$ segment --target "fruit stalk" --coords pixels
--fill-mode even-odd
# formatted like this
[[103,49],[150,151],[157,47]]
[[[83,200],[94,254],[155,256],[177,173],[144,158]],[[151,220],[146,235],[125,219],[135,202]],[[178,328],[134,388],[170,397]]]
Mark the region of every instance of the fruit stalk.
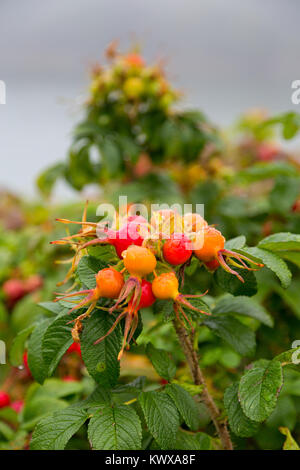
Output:
[[203,374],[199,365],[197,354],[193,346],[190,336],[176,318],[173,322],[178,339],[183,351],[190,369],[191,374],[195,385],[203,385],[204,387],[201,394],[201,398],[205,404],[216,429],[223,447],[226,450],[233,450],[233,447],[227,425],[221,418],[221,414],[209,392]]

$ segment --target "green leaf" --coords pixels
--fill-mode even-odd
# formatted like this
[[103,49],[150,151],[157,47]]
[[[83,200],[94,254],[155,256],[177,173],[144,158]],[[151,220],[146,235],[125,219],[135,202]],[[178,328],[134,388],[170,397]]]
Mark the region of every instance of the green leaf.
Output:
[[138,377],[132,381],[126,384],[119,385],[112,390],[113,394],[118,394],[130,392],[134,392],[140,393],[144,388],[146,381],[146,376],[140,376]]
[[300,319],[300,298],[299,283],[297,279],[295,279],[287,289],[283,289],[281,286],[274,284],[272,287],[275,292],[280,296],[285,304],[293,311],[296,316]]
[[87,397],[82,403],[81,401],[81,406],[90,411],[90,410],[95,408],[96,406],[99,411],[99,406],[110,405],[111,405],[112,400],[112,396],[110,390],[107,389],[100,386],[97,386],[94,390],[89,397]]
[[149,431],[158,443],[162,449],[174,449],[175,447],[177,433],[179,425],[179,416],[175,405],[171,398],[167,394],[150,390],[149,392],[142,392],[139,396],[138,400],[143,411]]
[[229,313],[237,314],[254,318],[258,320],[262,323],[270,327],[272,327],[274,323],[273,319],[264,307],[262,306],[255,300],[245,296],[237,296],[235,297],[229,294],[227,294],[218,299],[216,305],[213,310],[213,315]]
[[[190,304],[194,307],[207,313],[211,313],[210,308],[210,307],[206,301],[205,297],[201,298],[189,298],[188,300]],[[203,318],[204,313],[197,312],[184,305],[183,304],[183,308],[188,314],[189,317],[190,315],[193,319],[202,318]],[[198,292],[194,292],[197,294],[200,294],[199,290]],[[188,294],[190,291],[189,289]],[[185,289],[184,292],[186,292]]]
[[198,430],[199,420],[199,411],[196,403],[190,394],[180,386],[176,384],[172,384],[165,387],[165,391],[171,398],[174,402],[180,414],[189,428],[194,431]]
[[88,428],[88,435],[89,439],[92,444],[93,449],[98,450],[141,450],[142,430],[140,420],[136,412],[132,407],[125,405],[110,406],[106,405],[95,413],[91,419]]
[[237,237],[236,237],[227,241],[226,240],[225,247],[226,249],[231,250],[235,250],[240,249],[244,247],[246,243],[246,239],[244,235],[242,235]]
[[26,402],[22,415],[23,422],[22,423],[22,429],[32,430],[35,426],[44,416],[49,414],[59,409],[65,409],[68,405],[67,401],[53,397],[49,396],[39,396],[35,397],[31,397],[31,399]]
[[266,179],[273,178],[277,176],[297,176],[297,169],[293,165],[283,162],[272,162],[272,165],[268,162],[259,162],[244,170],[237,174],[237,178],[242,180],[242,182],[246,183],[250,183],[254,181],[258,181]]
[[19,430],[21,431],[18,431],[14,434],[13,439],[8,442],[0,442],[0,450],[19,450],[24,448],[27,442],[28,437],[28,433],[25,431]]
[[108,172],[111,177],[118,175],[121,169],[122,160],[119,148],[112,138],[106,137],[101,145],[101,152],[104,158],[105,163]]
[[81,345],[82,357],[89,373],[97,383],[107,387],[113,387],[117,382],[120,370],[120,365],[117,357],[121,347],[122,336],[119,324],[112,333],[108,335],[105,339],[95,346],[94,342],[105,335],[112,326],[115,320],[115,316],[99,311],[95,311],[85,322],[83,331],[81,337]]
[[267,250],[274,252],[289,251],[300,251],[300,235],[287,232],[281,232],[279,233],[273,234],[265,238],[259,242],[258,247]]
[[282,366],[289,364],[294,364],[296,365],[300,363],[300,346],[298,346],[284,352],[276,356],[272,359],[280,362]]
[[155,315],[162,314],[164,318],[164,321],[167,322],[173,319],[174,315],[173,302],[164,300],[160,300],[156,301],[153,307]]
[[18,334],[15,338],[11,346],[10,353],[10,361],[12,365],[16,367],[23,364],[23,355],[25,344],[26,341],[29,335],[31,334],[35,327],[35,325],[32,325],[27,328],[18,333]]
[[238,390],[239,386],[238,381],[226,389],[224,396],[224,403],[228,416],[229,424],[232,432],[238,436],[243,437],[250,437],[254,435],[258,430],[259,424],[256,422],[250,420],[244,413],[240,404],[238,397]]
[[60,315],[66,313],[69,309],[70,308],[62,307],[61,303],[48,301],[46,302],[42,302],[38,303],[38,307],[39,306],[44,310],[52,313],[55,315]]
[[178,385],[186,391],[192,396],[201,395],[202,391],[203,393],[204,385],[196,385],[191,383],[185,382],[180,381],[180,382],[174,379],[172,380],[172,384],[176,384]]
[[42,352],[45,371],[45,375],[48,377],[52,375],[56,368],[61,358],[73,342],[71,331],[74,324],[69,322],[76,318],[80,314],[76,311],[70,314],[66,314],[58,317],[50,324],[44,333],[42,343]]
[[272,190],[270,194],[270,209],[273,213],[277,213],[281,214],[285,216],[290,210],[293,204],[297,198],[299,193],[300,182],[299,178],[282,177],[278,177]]
[[[285,395],[281,392],[277,402],[276,407],[272,414],[268,418],[266,422],[266,427],[274,429],[278,429],[280,425],[281,426],[285,426],[292,430],[295,428],[297,421],[297,412],[294,400],[291,396]],[[285,384],[283,388],[284,390]]]
[[95,274],[100,270],[106,267],[106,263],[101,262],[100,260],[94,257],[90,256],[83,256],[80,261],[77,268],[77,273],[81,283],[89,289],[94,289],[96,286],[96,281]]
[[47,397],[61,398],[79,393],[83,391],[84,386],[82,381],[64,381],[57,378],[49,378],[51,379],[46,379],[43,385],[38,385],[31,396],[32,397],[49,396]]
[[279,361],[273,361],[275,360],[255,366],[246,372],[241,379],[239,387],[239,398],[243,411],[249,419],[259,422],[264,421],[272,412],[276,406],[277,398],[283,383],[283,378],[281,365]]
[[191,434],[183,430],[179,429],[176,442],[175,449],[178,450],[212,450],[212,440],[210,436],[202,432],[198,432],[197,434]]
[[11,312],[10,317],[10,324],[14,331],[20,331],[35,323],[41,319],[41,314],[40,307],[34,303],[34,294],[31,294],[24,297],[20,300],[16,304]]
[[279,430],[282,434],[286,436],[286,439],[283,446],[283,450],[300,450],[300,448],[299,446],[292,436],[288,428],[286,427],[280,427]]
[[111,245],[99,245],[95,246],[91,246],[88,248],[88,252],[91,257],[97,259],[103,264],[103,268],[109,266],[109,264],[114,264],[114,262],[118,262],[120,260],[119,259],[116,255],[115,248]]
[[75,189],[80,190],[87,184],[98,181],[99,175],[100,165],[94,164],[91,160],[91,146],[88,142],[84,141],[83,145],[79,146],[73,145],[69,152],[68,157],[68,164],[65,170],[65,178]]
[[254,273],[251,271],[244,270],[237,268],[233,268],[245,279],[243,284],[236,276],[229,273],[220,268],[215,272],[215,277],[218,284],[223,290],[233,295],[238,296],[242,295],[251,297],[257,293],[257,282]]
[[288,252],[280,252],[280,256],[286,260],[287,260],[294,264],[300,268],[300,252],[290,251],[286,251]]
[[59,410],[52,415],[46,417],[39,422],[36,427],[33,434],[30,445],[30,450],[63,450],[70,439],[80,428],[84,423],[88,417],[86,411],[77,407],[76,406],[71,406],[63,410]]
[[57,179],[63,176],[64,175],[65,165],[61,163],[59,163],[52,166],[42,173],[39,176],[37,180],[37,185],[42,194],[46,195],[44,196],[49,196]]
[[170,358],[169,354],[165,350],[155,348],[151,343],[148,343],[146,349],[146,353],[152,364],[155,369],[159,375],[161,377],[169,381],[175,376],[176,371],[176,367],[174,363]]
[[255,340],[255,336],[254,332],[239,321],[235,318],[230,316],[222,315],[214,315],[203,320],[203,323],[215,333],[228,343],[240,354],[246,356],[252,356],[254,353],[256,344]]
[[276,254],[261,248],[255,247],[247,248],[242,250],[246,255],[248,254],[253,256],[259,260],[267,267],[275,273],[280,280],[283,287],[286,288],[288,287],[291,281],[292,275],[286,263]]
[[16,425],[18,424],[18,413],[10,407],[5,407],[0,409],[0,419],[2,419],[6,422]]
[[47,371],[43,361],[42,350],[42,343],[44,334],[49,326],[53,320],[52,319],[48,319],[39,323],[34,330],[30,338],[28,345],[28,365],[33,376],[38,383],[43,383],[47,375]]
[[2,440],[1,437],[3,436],[6,440],[11,441],[14,437],[15,432],[14,431],[11,427],[2,421],[0,421],[0,441]]
[[263,131],[267,128],[271,128],[278,125],[281,127],[282,135],[285,139],[291,139],[296,135],[299,130],[300,126],[300,118],[299,113],[294,112],[290,111],[275,116],[268,119],[257,125],[257,132]]

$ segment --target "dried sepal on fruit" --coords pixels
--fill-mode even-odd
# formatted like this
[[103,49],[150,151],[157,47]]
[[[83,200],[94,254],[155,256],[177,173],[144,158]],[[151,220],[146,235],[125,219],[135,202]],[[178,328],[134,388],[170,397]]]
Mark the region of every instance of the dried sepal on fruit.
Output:
[[112,267],[101,269],[95,276],[96,280],[96,287],[93,289],[89,289],[63,294],[58,293],[55,301],[65,300],[72,302],[71,297],[85,296],[83,300],[77,303],[69,312],[70,313],[78,309],[89,305],[88,310],[83,314],[78,317],[75,321],[80,321],[92,312],[100,298],[117,299],[124,285],[124,279],[122,274]]
[[[254,262],[253,260],[241,254],[225,249],[225,239],[221,233],[221,232],[213,227],[209,226],[204,229],[203,233],[201,233],[199,243],[200,247],[193,250],[196,257],[210,268],[212,265],[214,269],[217,266],[212,264],[216,260],[224,270],[238,277],[241,282],[245,281],[239,273],[231,268],[228,263],[239,268],[253,271],[264,266],[263,264]],[[256,268],[252,268],[247,265],[246,262],[256,266]],[[197,244],[197,235],[195,241]]]
[[66,219],[56,219],[56,220],[65,224],[73,223],[81,225],[81,228],[77,234],[70,235],[68,228],[67,231],[68,235],[61,239],[50,242],[50,244],[61,245],[69,244],[71,248],[76,252],[73,257],[69,259],[56,261],[56,264],[67,264],[71,263],[71,266],[66,275],[63,281],[57,283],[57,287],[65,284],[73,277],[79,262],[81,258],[84,254],[84,251],[81,251],[77,248],[81,245],[84,244],[87,237],[92,237],[96,236],[96,231],[95,224],[87,222],[87,213],[88,201],[86,201],[81,222],[73,222]]
[[136,292],[131,294],[127,300],[128,304],[124,307],[107,333],[102,337],[97,340],[94,344],[98,344],[102,341],[113,332],[122,319],[125,319],[125,323],[123,340],[121,349],[118,355],[118,360],[120,360],[123,354],[125,348],[129,349],[129,346],[138,325],[139,318],[138,317],[139,310],[142,308],[150,307],[156,300],[153,294],[151,282],[144,280],[140,281],[139,297],[136,296]]
[[[76,251],[77,253],[89,247],[101,244],[110,244],[115,248],[117,256],[122,260],[122,253],[132,244],[139,246],[141,246],[144,240],[149,234],[149,225],[143,217],[139,216],[130,216],[124,220],[120,228],[116,230],[107,227],[105,223],[100,223],[78,222],[65,219],[56,219],[61,222],[68,224],[79,224],[90,225],[89,230],[82,231],[82,229],[77,233],[52,242],[54,244],[63,244],[70,243],[77,247]],[[86,238],[92,238],[87,241]],[[73,239],[77,239],[76,243]]]
[[141,246],[131,245],[122,254],[124,262],[124,271],[126,270],[129,274],[129,276],[125,283],[115,304],[110,310],[111,313],[118,308],[131,296],[134,303],[141,297],[142,290],[142,279],[154,272],[157,262],[155,255],[147,248]]
[[189,325],[193,328],[191,321],[184,311],[182,307],[186,307],[190,310],[198,312],[203,314],[210,315],[210,313],[196,307],[190,302],[186,299],[191,298],[197,299],[204,296],[207,292],[202,293],[204,294],[192,295],[184,295],[179,292],[179,283],[177,278],[174,272],[170,272],[166,273],[163,273],[155,277],[152,283],[152,290],[155,297],[160,300],[172,300],[174,303],[174,310],[177,316],[178,313],[178,320],[182,323],[179,313],[187,321]]

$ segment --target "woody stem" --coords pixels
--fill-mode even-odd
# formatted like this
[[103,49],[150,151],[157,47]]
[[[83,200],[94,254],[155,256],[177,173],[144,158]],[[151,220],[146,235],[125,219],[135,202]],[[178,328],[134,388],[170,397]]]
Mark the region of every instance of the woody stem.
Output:
[[201,398],[206,406],[219,436],[223,447],[226,450],[233,450],[233,447],[227,425],[221,418],[221,414],[208,390],[204,377],[199,365],[197,354],[194,348],[191,340],[185,328],[175,319],[173,321],[174,327],[178,337],[179,342],[186,358],[195,385],[200,385],[204,386],[203,390],[201,393]]

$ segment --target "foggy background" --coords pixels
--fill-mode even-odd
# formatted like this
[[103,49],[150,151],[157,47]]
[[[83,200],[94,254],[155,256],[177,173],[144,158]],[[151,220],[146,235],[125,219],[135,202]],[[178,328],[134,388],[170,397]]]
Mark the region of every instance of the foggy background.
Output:
[[[71,129],[80,116],[80,103],[85,96],[88,85],[88,69],[95,61],[103,59],[104,48],[114,39],[120,39],[120,49],[124,49],[136,40],[140,43],[146,60],[161,58],[167,59],[168,78],[186,93],[183,105],[201,108],[216,124],[228,125],[249,107],[261,106],[275,112],[297,109],[291,102],[291,81],[300,78],[299,28],[300,2],[295,0],[82,0],[0,0],[0,79],[7,83],[7,105],[0,105],[0,149],[1,161],[0,184],[27,196],[35,195],[34,180],[40,171],[64,157],[70,142]],[[70,197],[76,194],[62,186],[57,188],[56,195]]]

